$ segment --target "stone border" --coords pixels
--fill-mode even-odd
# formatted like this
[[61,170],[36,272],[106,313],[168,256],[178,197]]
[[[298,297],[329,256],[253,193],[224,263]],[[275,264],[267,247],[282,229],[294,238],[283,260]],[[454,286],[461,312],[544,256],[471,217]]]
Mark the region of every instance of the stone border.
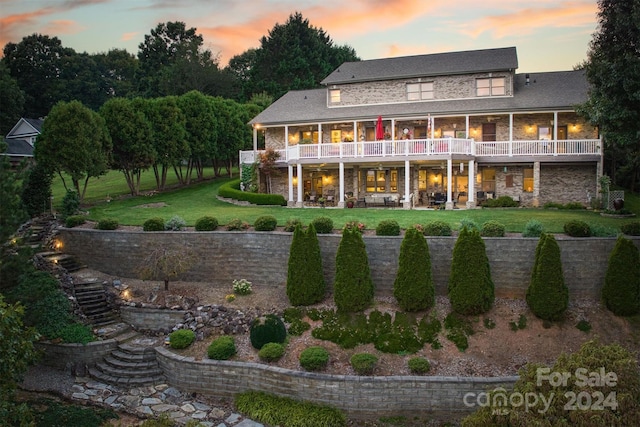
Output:
[[45,355],[41,360],[42,364],[79,375],[86,375],[86,368],[94,365],[117,348],[119,343],[116,339],[109,339],[101,341],[94,341],[86,344],[86,345],[74,343],[70,344],[58,344],[46,341],[40,341],[35,343],[36,348],[43,350]]

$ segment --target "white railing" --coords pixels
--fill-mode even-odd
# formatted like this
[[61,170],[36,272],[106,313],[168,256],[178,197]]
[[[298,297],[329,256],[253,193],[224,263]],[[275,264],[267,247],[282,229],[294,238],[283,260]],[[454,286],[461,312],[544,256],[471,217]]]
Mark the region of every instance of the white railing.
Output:
[[[540,140],[476,142],[472,139],[448,138],[434,139],[393,140],[314,144],[300,144],[289,147],[285,150],[275,150],[280,153],[279,161],[283,162],[292,160],[307,159],[329,160],[345,158],[390,157],[411,156],[429,156],[455,154],[481,156],[511,157],[516,156],[536,156],[601,155],[601,140],[597,139],[569,140]],[[240,151],[240,164],[246,164],[252,163],[258,160],[253,151]]]

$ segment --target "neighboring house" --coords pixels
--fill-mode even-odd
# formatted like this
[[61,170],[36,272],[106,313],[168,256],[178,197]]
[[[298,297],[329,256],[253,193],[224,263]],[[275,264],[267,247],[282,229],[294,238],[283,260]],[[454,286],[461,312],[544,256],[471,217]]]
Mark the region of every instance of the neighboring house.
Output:
[[36,140],[41,133],[44,120],[38,119],[21,118],[6,136],[5,141],[8,146],[6,152],[0,154],[8,156],[12,165],[16,165],[26,159],[32,159]]
[[575,113],[575,105],[587,101],[588,85],[583,71],[570,71],[516,74],[518,66],[516,48],[504,48],[403,57],[344,63],[323,80],[323,89],[290,91],[250,121],[254,129],[254,150],[240,152],[240,163],[246,165],[258,161],[257,132],[264,132],[265,148],[280,152],[278,164],[285,173],[271,179],[272,192],[283,194],[291,206],[302,206],[312,197],[331,196],[342,207],[347,193],[352,194],[363,206],[386,199],[406,207],[444,204],[447,208],[475,206],[486,198],[510,196],[525,206],[537,206],[549,202],[579,202],[587,205],[597,191],[597,182],[602,173],[603,145],[597,129]]

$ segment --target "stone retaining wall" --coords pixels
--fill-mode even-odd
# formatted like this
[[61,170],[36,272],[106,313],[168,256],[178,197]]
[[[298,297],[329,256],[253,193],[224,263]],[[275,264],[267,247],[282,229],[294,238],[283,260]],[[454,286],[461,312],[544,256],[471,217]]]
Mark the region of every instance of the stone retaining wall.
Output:
[[69,371],[81,375],[85,374],[87,366],[92,366],[103,359],[107,355],[117,348],[119,342],[113,338],[107,340],[90,342],[85,345],[81,344],[56,344],[48,342],[36,342],[35,344],[38,349],[43,351],[46,355],[40,360],[44,365],[53,367],[60,370]]
[[[425,415],[430,414],[462,414],[473,411],[478,408],[465,405],[465,394],[473,393],[477,394],[500,387],[511,390],[518,377],[497,377],[493,378],[424,376],[385,376],[381,377],[333,375],[296,371],[254,363],[209,360],[195,361],[193,357],[182,357],[162,347],[156,348],[158,361],[166,376],[170,385],[187,393],[194,392],[217,397],[229,398],[238,393],[250,390],[261,391],[301,400],[305,400],[342,409],[352,418],[375,418],[397,414]],[[475,395],[469,395],[466,401],[476,403]]]
[[162,309],[152,308],[133,307],[122,305],[120,307],[120,314],[122,321],[133,326],[136,330],[149,330],[154,331],[170,329],[184,320],[184,315],[187,311],[181,310]]

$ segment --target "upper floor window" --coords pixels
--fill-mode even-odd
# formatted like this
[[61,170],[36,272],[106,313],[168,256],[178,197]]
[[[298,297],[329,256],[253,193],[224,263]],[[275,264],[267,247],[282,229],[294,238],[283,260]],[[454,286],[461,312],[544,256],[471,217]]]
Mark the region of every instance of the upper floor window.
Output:
[[476,80],[476,96],[500,96],[506,94],[505,79],[504,77],[497,77],[495,78],[484,78]]
[[329,93],[330,97],[330,103],[332,104],[341,102],[341,96],[340,89],[330,89]]
[[420,100],[433,99],[434,97],[434,86],[433,82],[426,82],[424,83],[409,83],[406,85],[407,95],[407,100],[412,101]]

